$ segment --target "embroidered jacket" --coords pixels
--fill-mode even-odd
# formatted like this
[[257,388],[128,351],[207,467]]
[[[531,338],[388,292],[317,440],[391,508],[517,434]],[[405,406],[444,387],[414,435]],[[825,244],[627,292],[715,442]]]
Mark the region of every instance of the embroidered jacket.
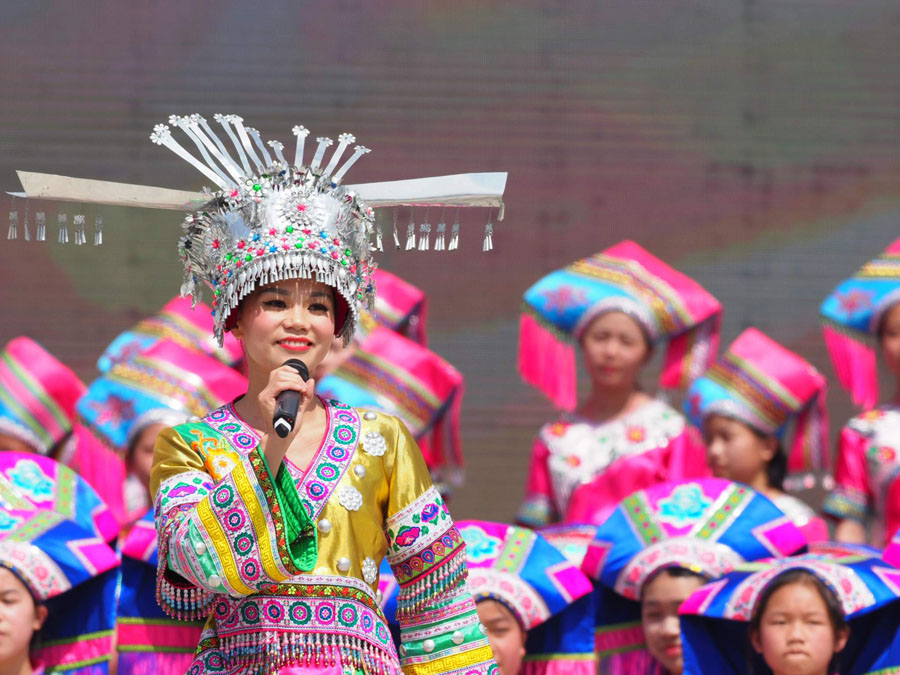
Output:
[[881,406],[856,416],[843,429],[840,437],[835,474],[836,487],[827,497],[823,507],[825,512],[837,518],[852,518],[864,523],[872,516],[885,544],[900,527],[900,480],[896,480],[900,472],[900,409],[892,406]]
[[522,524],[537,527],[556,522],[579,522],[602,523],[620,501],[633,492],[661,482],[708,475],[704,445],[696,430],[687,424],[684,417],[662,401],[652,400],[630,414],[613,421],[599,424],[568,414],[541,429],[533,449],[525,498],[517,517]]
[[[259,437],[226,405],[199,421],[164,430],[157,441],[152,478],[159,540],[158,601],[171,615],[181,618],[208,618],[190,673],[269,673],[296,666],[370,673],[400,673],[411,675],[447,673],[495,673],[496,665],[466,586],[465,546],[407,429],[394,417],[369,411],[362,414],[336,401],[327,401],[328,429],[323,443],[305,474],[288,460],[274,473],[258,448]],[[401,585],[397,615],[402,629],[399,659],[378,602],[378,568],[385,555]]]

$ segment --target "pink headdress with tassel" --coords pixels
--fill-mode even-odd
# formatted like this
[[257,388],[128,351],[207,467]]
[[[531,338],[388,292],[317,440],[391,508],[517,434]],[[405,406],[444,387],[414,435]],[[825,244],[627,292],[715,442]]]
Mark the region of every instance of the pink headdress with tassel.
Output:
[[734,341],[720,361],[716,362],[703,377],[697,379],[690,387],[685,404],[686,411],[693,423],[699,427],[707,415],[718,414],[737,419],[764,433],[780,436],[791,419],[796,423],[788,457],[788,470],[792,472],[827,469],[829,462],[828,448],[829,420],[826,405],[827,383],[825,377],[801,357],[783,347],[755,328],[748,328]]
[[850,392],[855,404],[867,409],[877,404],[879,394],[874,344],[877,338],[881,321],[886,311],[900,301],[900,238],[891,244],[884,253],[864,266],[852,277],[842,282],[820,306],[825,341],[841,386]]
[[721,313],[721,304],[698,283],[667,265],[634,242],[626,240],[602,252],[575,262],[542,278],[525,292],[520,327],[519,370],[525,380],[542,391],[559,407],[572,410],[576,403],[576,369],[574,345],[595,317],[610,311],[620,311],[632,316],[641,325],[652,342],[667,342],[664,366],[659,381],[661,388],[682,389],[704,371],[717,353]]

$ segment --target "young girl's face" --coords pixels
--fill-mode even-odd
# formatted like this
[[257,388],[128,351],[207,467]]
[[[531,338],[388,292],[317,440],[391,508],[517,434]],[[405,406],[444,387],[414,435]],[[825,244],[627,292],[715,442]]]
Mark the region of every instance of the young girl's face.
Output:
[[18,577],[5,567],[0,567],[0,671],[5,667],[18,663],[27,657],[33,635],[40,629],[47,613],[46,606],[36,606],[30,593]]
[[146,426],[140,431],[134,441],[133,446],[128,456],[128,469],[141,480],[142,484],[149,490],[151,469],[153,462],[153,454],[156,438],[166,426],[157,422]]
[[707,447],[707,456],[708,464],[715,477],[752,485],[756,484],[758,476],[765,475],[767,466],[777,450],[777,440],[773,437],[761,437],[745,424],[734,419],[720,415],[710,414],[704,421],[704,435]]
[[653,657],[670,673],[678,675],[683,672],[683,654],[678,609],[688,597],[704,583],[704,579],[697,575],[675,576],[663,571],[645,585],[642,592],[641,609],[641,620],[647,647]]
[[759,630],[751,635],[753,645],[776,675],[827,675],[829,662],[845,646],[848,636],[847,632],[836,635],[823,597],[815,587],[807,583],[791,583],[776,590],[770,597],[760,618]]
[[888,368],[896,377],[900,378],[900,303],[897,303],[886,312],[883,317],[880,328],[880,341],[883,357]]
[[328,354],[335,338],[335,305],[334,290],[329,286],[309,279],[293,279],[278,282],[259,288],[241,303],[239,316],[232,331],[235,337],[242,340],[252,378],[254,369],[266,374],[279,367],[288,359],[295,358],[304,362],[312,374]]
[[489,599],[483,599],[478,602],[476,606],[479,619],[486,629],[489,642],[500,670],[501,675],[518,675],[525,653],[525,644],[526,634],[514,616],[502,603]]
[[594,319],[581,336],[581,342],[584,364],[596,388],[619,389],[636,386],[640,371],[649,357],[649,346],[643,330],[638,322],[626,314],[616,311],[612,311],[603,314]]

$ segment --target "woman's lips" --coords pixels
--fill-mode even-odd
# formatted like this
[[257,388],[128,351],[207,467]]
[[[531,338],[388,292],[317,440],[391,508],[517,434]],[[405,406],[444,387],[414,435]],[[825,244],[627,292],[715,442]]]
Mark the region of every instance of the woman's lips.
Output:
[[304,339],[286,339],[278,342],[279,346],[289,351],[300,352],[305,352],[310,350],[313,346],[311,341]]
[[682,647],[679,645],[671,645],[673,646],[666,647],[664,651],[666,655],[671,657],[678,656],[682,655]]

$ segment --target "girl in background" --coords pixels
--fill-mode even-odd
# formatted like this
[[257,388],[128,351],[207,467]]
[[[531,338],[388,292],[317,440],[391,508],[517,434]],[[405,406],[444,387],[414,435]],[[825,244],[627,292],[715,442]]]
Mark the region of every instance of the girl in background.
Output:
[[879,398],[875,342],[880,350],[886,367],[895,382],[900,382],[900,240],[896,240],[880,257],[868,263],[853,276],[840,284],[821,306],[825,338],[840,384],[851,392],[854,403],[864,408],[864,412],[852,419],[842,430],[838,447],[835,474],[836,487],[825,500],[824,511],[838,520],[835,539],[851,543],[868,543],[881,548],[900,527],[900,414],[900,384],[889,400],[877,405]]
[[706,584],[687,599],[680,609],[685,652],[685,672],[745,675],[772,671],[778,675],[801,673],[812,675],[894,673],[900,665],[900,601],[897,583],[900,571],[879,558],[855,550],[834,548],[830,553],[809,553],[782,559],[743,563],[714,583]]
[[706,582],[716,579],[744,561],[793,554],[805,548],[805,537],[770,500],[746,486],[718,478],[660,484],[629,495],[597,530],[582,562],[582,570],[607,590],[608,601],[598,601],[597,647],[601,673],[668,673],[680,675],[683,668],[683,649],[678,611],[681,604]]
[[[632,242],[625,241],[598,254],[582,259],[537,281],[525,294],[520,333],[519,367],[523,377],[568,412],[541,429],[533,449],[525,497],[517,519],[528,526],[541,526],[554,522],[602,522],[623,498],[636,490],[668,480],[707,475],[704,449],[698,434],[675,409],[641,389],[638,379],[656,347],[667,345],[660,385],[669,388],[684,387],[715,358],[721,308],[717,300],[700,286]],[[576,344],[592,382],[588,398],[576,406],[575,359]],[[600,483],[590,503],[570,503],[576,486],[593,481]]]
[[[735,340],[721,359],[691,385],[685,401],[685,410],[693,423],[703,430],[709,464],[714,476],[746,484],[768,497],[804,531],[808,541],[826,541],[829,537],[826,525],[805,503],[785,493],[783,485],[788,471],[819,470],[827,468],[828,448],[828,418],[825,404],[826,380],[814,367],[758,330],[750,327]],[[791,421],[794,425],[790,453],[783,449],[786,427]]]

